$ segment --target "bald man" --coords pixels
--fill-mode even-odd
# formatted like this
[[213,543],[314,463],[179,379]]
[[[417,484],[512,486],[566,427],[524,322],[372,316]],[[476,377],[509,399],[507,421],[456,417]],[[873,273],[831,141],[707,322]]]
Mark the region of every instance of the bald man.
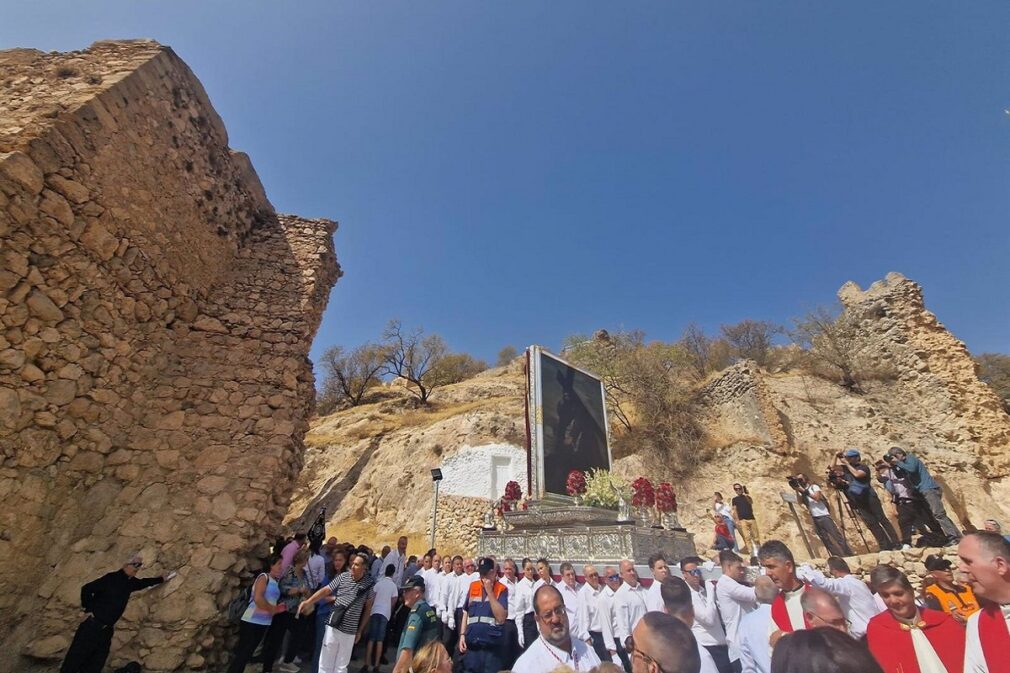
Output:
[[759,605],[755,610],[743,616],[738,627],[738,633],[740,653],[740,663],[743,673],[771,673],[771,648],[769,640],[769,631],[771,627],[771,606],[778,594],[778,588],[770,577],[763,575],[757,578],[754,584],[754,593]]
[[848,622],[838,602],[829,592],[813,587],[808,587],[803,593],[800,600],[804,618],[811,628],[826,627],[836,629],[848,635]]
[[976,595],[984,601],[983,608],[968,618],[964,673],[987,673],[1005,670],[1005,656],[1010,647],[1010,621],[1005,617],[1010,606],[1010,544],[997,532],[975,532],[963,537],[958,547],[959,569]]
[[697,643],[689,627],[679,620],[666,613],[656,612],[647,612],[638,622],[633,631],[630,641],[634,648],[629,653],[632,664],[632,673],[701,673],[701,664]]

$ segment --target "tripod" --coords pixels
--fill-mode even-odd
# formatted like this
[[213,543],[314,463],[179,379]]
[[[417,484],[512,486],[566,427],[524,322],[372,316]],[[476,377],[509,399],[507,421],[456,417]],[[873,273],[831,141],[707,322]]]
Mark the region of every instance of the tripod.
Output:
[[841,531],[844,538],[845,532],[845,513],[847,512],[853,523],[867,553],[870,553],[870,549],[858,519],[846,497],[844,498],[841,491],[836,491],[837,503],[837,508],[839,512],[839,517],[841,525]]

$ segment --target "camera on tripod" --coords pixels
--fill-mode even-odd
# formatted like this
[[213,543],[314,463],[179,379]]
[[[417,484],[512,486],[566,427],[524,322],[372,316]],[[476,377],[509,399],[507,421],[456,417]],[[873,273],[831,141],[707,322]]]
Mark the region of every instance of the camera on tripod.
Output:
[[847,490],[849,483],[845,478],[843,470],[835,466],[829,466],[826,471],[826,482],[832,487],[838,490]]

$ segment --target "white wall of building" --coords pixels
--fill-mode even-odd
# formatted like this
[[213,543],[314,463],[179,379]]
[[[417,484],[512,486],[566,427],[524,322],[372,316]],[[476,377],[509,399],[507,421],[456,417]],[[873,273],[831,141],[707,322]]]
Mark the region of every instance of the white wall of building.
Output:
[[450,495],[486,498],[496,500],[503,495],[506,483],[511,480],[518,481],[525,495],[527,484],[527,465],[525,449],[511,444],[489,444],[477,446],[464,445],[454,454],[444,460],[441,466],[443,477],[440,487],[441,492]]

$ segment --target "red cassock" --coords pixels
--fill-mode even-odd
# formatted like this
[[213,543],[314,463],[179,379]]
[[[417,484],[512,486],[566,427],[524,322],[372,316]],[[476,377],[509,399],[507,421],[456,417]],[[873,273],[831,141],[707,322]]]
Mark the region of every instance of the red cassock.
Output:
[[989,673],[1010,673],[1010,632],[999,605],[993,604],[984,604],[978,619],[978,632],[983,654]]
[[[896,619],[888,610],[872,618],[868,624],[866,637],[869,649],[885,673],[921,673],[909,627]],[[963,673],[966,632],[948,613],[923,608],[920,613],[919,626],[949,673]]]

